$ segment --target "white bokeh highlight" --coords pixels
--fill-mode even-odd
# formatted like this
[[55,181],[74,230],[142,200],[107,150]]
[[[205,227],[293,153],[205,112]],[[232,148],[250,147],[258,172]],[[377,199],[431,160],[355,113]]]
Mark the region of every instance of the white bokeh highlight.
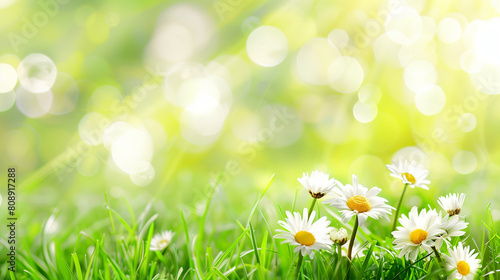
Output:
[[28,91],[22,87],[18,87],[16,90],[16,105],[19,111],[26,116],[30,118],[39,118],[47,114],[52,106],[53,100],[53,93],[49,90],[45,92],[35,93]]
[[102,143],[102,136],[106,125],[109,121],[105,116],[97,112],[89,112],[81,119],[78,125],[78,132],[81,139],[86,143],[90,145],[94,146],[98,145]]
[[436,85],[432,85],[427,88],[420,93],[415,95],[415,103],[417,108],[422,114],[427,115],[434,115],[440,113],[443,109],[446,103],[446,96],[442,88]]
[[111,153],[113,161],[121,170],[129,174],[134,170],[133,168],[136,163],[140,161],[145,161],[150,162],[153,155],[153,142],[151,137],[147,130],[131,127],[122,133],[111,145]]
[[393,41],[399,44],[410,44],[416,42],[422,33],[423,29],[423,23],[420,14],[414,9],[408,6],[404,6],[397,9],[391,10],[387,16],[385,20],[385,28],[388,35]]
[[57,70],[56,66],[52,60],[45,55],[37,53],[33,53],[25,57],[18,65],[17,70],[19,81],[22,87],[28,91],[34,93],[40,93],[49,91],[54,84],[56,80],[57,74]]
[[133,183],[138,186],[143,187],[144,187],[150,184],[153,180],[155,175],[155,171],[154,168],[149,162],[145,161],[139,161],[135,163],[134,163],[131,170],[130,174],[130,178]]
[[308,42],[299,50],[297,57],[297,64],[299,76],[307,82],[316,85],[324,85],[329,83],[333,80],[330,74],[329,76],[329,68],[335,59],[341,56],[341,55],[337,48],[331,45],[326,38],[315,37]]
[[0,94],[0,112],[3,112],[8,110],[14,105],[16,98],[16,94],[14,90],[11,91],[6,93]]
[[359,101],[357,102],[356,102],[353,108],[353,114],[356,120],[360,122],[361,123],[368,123],[374,120],[377,115],[378,111],[378,108],[375,102],[371,101],[363,102]]
[[361,65],[358,60],[352,57],[346,56],[341,56],[333,61],[328,70],[328,72],[331,81],[330,86],[335,90],[342,93],[350,93],[358,90],[362,83],[364,78],[364,71]]
[[412,91],[416,93],[420,93],[428,89],[429,85],[434,85],[437,81],[437,72],[434,66],[430,62],[423,60],[414,60],[409,64],[405,67],[404,74],[404,80],[407,87]]
[[475,115],[471,113],[464,113],[460,115],[460,116],[457,120],[457,127],[462,131],[466,133],[472,131],[476,128],[477,124],[477,119]]
[[0,94],[5,93],[12,91],[15,87],[17,83],[18,78],[17,74],[16,69],[9,64],[5,63],[0,63]]
[[462,32],[462,28],[460,23],[457,19],[449,17],[446,17],[440,21],[437,27],[437,35],[440,41],[444,43],[449,43],[447,44],[453,43],[457,41],[461,38]]
[[473,152],[464,150],[456,153],[453,157],[452,161],[452,165],[455,170],[456,171],[461,174],[469,174],[473,172],[477,167],[478,162],[477,158]]
[[279,28],[272,26],[261,26],[254,30],[247,38],[246,45],[247,54],[252,61],[260,66],[269,67],[275,66],[281,63],[286,57],[288,50],[288,43],[287,39],[283,33]]
[[334,46],[339,49],[342,49],[346,47],[349,42],[349,36],[347,32],[343,29],[334,29],[328,34],[327,38],[330,43]]

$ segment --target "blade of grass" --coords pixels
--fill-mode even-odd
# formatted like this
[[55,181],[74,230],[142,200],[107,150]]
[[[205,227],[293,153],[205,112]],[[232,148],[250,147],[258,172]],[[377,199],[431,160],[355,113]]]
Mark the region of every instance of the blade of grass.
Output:
[[247,221],[247,227],[252,220],[255,212],[261,200],[267,191],[273,183],[274,182],[275,174],[273,174],[270,179],[267,185],[261,195],[258,199],[256,203],[254,205],[250,213],[249,217]]
[[251,222],[249,223],[250,233],[251,241],[254,252],[254,255],[258,264],[260,265],[261,264],[260,261],[257,244],[256,243],[254,232],[254,230]]
[[230,280],[227,277],[216,268],[214,266],[213,270],[216,275],[220,278],[224,280]]
[[367,268],[372,254],[375,247],[375,242],[372,242],[370,247],[365,257],[365,259],[363,263],[362,267],[360,271],[366,271]]
[[[219,267],[222,263],[229,255],[232,250],[240,241],[247,233],[248,229],[245,229],[236,240],[232,242],[230,246],[228,247],[220,257],[216,258],[213,268],[215,268]],[[214,273],[213,269],[211,269],[204,279],[209,279],[212,275]]]
[[[189,245],[190,241],[188,228],[187,225],[182,209],[180,209],[180,214],[185,235],[186,243],[186,251],[188,256],[191,256]],[[189,257],[189,263],[191,268],[194,267],[194,263],[192,259],[192,258]],[[193,279],[195,279],[196,275],[193,274]]]
[[83,277],[81,269],[78,258],[77,253],[72,253],[72,259],[75,266],[76,271],[77,275],[77,279],[79,280],[83,280]]

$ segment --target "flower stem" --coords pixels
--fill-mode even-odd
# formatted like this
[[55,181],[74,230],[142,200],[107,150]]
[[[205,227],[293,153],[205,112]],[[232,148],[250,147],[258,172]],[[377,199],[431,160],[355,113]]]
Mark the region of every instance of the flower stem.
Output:
[[358,227],[358,215],[356,215],[355,222],[352,233],[349,245],[348,250],[347,256],[349,260],[352,260],[352,250],[354,243],[354,242]]
[[[295,275],[295,279],[298,279],[302,262],[303,262],[303,256],[299,250],[299,257],[296,269]],[[313,210],[316,203],[317,198],[313,198],[312,202],[308,211],[308,218],[309,218]]]
[[337,273],[340,269],[340,273],[336,274],[337,275],[342,275],[342,265],[341,267],[342,259],[342,247],[341,243],[339,243],[337,244],[338,252],[338,258],[336,268],[335,272],[336,271]]
[[301,265],[303,260],[303,256],[299,250],[299,257],[296,269],[295,275],[295,279],[298,279],[300,271]]
[[314,207],[316,203],[317,198],[313,198],[312,202],[308,211],[308,218],[309,218],[311,214],[314,209]]
[[430,247],[433,249],[434,253],[435,254],[437,258],[439,263],[443,262],[442,261],[442,260],[439,253],[436,248],[435,246]]
[[404,196],[407,188],[408,187],[408,183],[407,182],[404,186],[404,188],[401,196],[395,213],[394,220],[391,232],[394,231],[395,231],[398,219],[398,216],[399,212],[403,199]]

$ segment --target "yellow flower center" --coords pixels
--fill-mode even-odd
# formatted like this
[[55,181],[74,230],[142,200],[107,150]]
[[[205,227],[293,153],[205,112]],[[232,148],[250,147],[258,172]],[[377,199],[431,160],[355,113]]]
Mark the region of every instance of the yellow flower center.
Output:
[[299,243],[306,246],[310,246],[314,244],[315,243],[315,239],[313,235],[309,232],[305,231],[298,231],[295,236],[295,240]]
[[469,274],[470,272],[470,266],[467,262],[463,261],[459,261],[457,264],[457,270],[461,275],[465,276]]
[[356,195],[348,199],[347,204],[347,205],[350,209],[354,211],[355,210],[361,213],[369,211],[371,208],[371,204],[365,197],[358,195]]
[[409,181],[411,184],[415,184],[416,183],[416,179],[415,178],[412,174],[408,173],[403,173],[402,176],[404,176],[408,182]]
[[157,244],[161,247],[167,247],[168,243],[168,241],[166,240],[162,240]]
[[410,240],[415,244],[419,244],[426,239],[428,234],[425,230],[419,229],[414,229],[410,234]]

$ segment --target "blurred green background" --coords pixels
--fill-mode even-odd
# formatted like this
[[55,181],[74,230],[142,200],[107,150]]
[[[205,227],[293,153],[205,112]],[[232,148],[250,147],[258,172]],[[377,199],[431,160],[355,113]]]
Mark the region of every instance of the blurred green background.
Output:
[[[76,222],[86,218],[105,216],[104,193],[108,192],[118,208],[123,209],[122,196],[138,211],[153,200],[152,208],[167,229],[179,225],[178,207],[187,207],[194,213],[201,211],[208,188],[219,179],[221,191],[215,194],[209,218],[216,226],[234,228],[233,219],[245,216],[273,173],[276,180],[264,199],[263,207],[274,208],[272,202],[278,202],[290,210],[301,173],[318,169],[345,183],[350,183],[351,174],[356,174],[365,187],[382,187],[382,195],[394,206],[402,191],[402,183],[391,177],[385,167],[393,158],[404,157],[421,163],[430,170],[430,190],[414,189],[408,192],[403,206],[437,207],[436,198],[454,191],[468,194],[464,208],[473,236],[487,204],[491,201],[495,220],[500,219],[498,208],[500,163],[499,127],[500,121],[500,37],[498,1],[255,1],[233,0],[201,1],[43,1],[4,0],[0,5],[0,63],[11,65],[17,74],[0,67],[4,83],[16,82],[15,88],[0,94],[0,147],[1,171],[14,165],[18,175],[19,238],[29,243],[39,234],[42,225],[52,213],[58,213],[53,232],[71,226],[75,233],[87,229]],[[1,218],[6,214],[5,191],[2,187]],[[306,195],[298,197],[298,208],[306,207]]]

